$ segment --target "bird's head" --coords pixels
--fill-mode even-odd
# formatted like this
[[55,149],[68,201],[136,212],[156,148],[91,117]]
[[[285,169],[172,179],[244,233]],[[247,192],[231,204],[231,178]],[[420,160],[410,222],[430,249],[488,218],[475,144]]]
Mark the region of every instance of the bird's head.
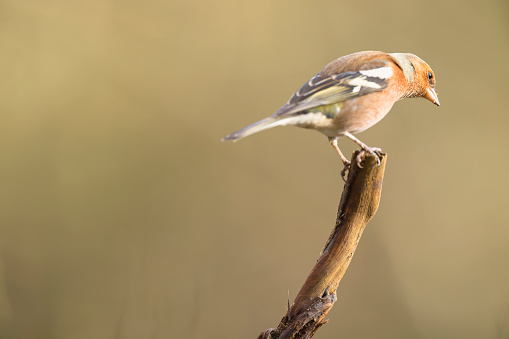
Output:
[[435,88],[436,81],[434,73],[428,64],[414,54],[408,53],[390,53],[391,56],[397,65],[402,71],[407,83],[402,89],[402,97],[421,97],[425,98],[438,106],[440,105],[438,97]]
[[411,97],[422,97],[430,101],[436,105],[440,107],[440,104],[437,93],[435,89],[436,79],[433,71],[428,64],[421,59],[415,55],[407,53],[406,54],[414,69],[414,73],[412,81],[410,81],[411,93]]

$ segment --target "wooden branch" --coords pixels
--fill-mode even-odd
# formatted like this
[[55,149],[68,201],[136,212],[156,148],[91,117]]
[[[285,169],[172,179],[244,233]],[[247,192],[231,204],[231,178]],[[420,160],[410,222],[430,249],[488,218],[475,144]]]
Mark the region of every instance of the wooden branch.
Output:
[[363,158],[361,169],[357,164],[358,151],[353,154],[351,168],[339,204],[336,224],[319,258],[287,313],[281,321],[277,329],[270,328],[259,335],[258,339],[282,338],[311,338],[321,326],[327,322],[324,318],[337,300],[336,293],[337,288],[350,263],[366,224],[375,214],[379,204],[387,155],[380,155],[380,165],[378,166],[376,157],[366,153]]

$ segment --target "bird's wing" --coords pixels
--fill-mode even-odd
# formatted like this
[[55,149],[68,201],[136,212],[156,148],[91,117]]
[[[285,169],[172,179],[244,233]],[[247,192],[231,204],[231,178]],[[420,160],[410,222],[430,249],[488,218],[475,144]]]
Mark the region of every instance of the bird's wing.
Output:
[[362,71],[351,71],[325,76],[320,73],[313,77],[296,92],[285,105],[276,112],[273,117],[279,119],[306,112],[308,110],[322,106],[340,103],[353,98],[363,96],[375,92],[381,91],[388,86],[388,80],[392,74],[392,70],[386,66],[377,69]]

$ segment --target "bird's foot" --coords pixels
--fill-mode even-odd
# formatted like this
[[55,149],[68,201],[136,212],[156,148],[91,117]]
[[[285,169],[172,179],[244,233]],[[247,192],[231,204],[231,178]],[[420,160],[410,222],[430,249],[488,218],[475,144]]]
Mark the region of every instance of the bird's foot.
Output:
[[350,161],[346,161],[348,162],[344,162],[344,167],[341,172],[341,176],[344,182],[346,182],[346,179],[345,178],[347,170],[349,170],[351,166],[351,165]]
[[364,168],[361,164],[362,161],[365,154],[366,153],[368,153],[375,156],[377,160],[377,165],[379,166],[381,161],[380,158],[383,155],[385,155],[380,148],[374,147],[364,146],[361,150],[357,156],[357,164],[359,168]]

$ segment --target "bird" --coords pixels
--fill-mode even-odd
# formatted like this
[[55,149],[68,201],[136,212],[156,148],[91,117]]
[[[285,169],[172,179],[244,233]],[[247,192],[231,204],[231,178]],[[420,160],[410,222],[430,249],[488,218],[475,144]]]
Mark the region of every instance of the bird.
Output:
[[367,129],[379,122],[391,109],[395,102],[405,98],[422,97],[439,106],[440,104],[435,87],[436,81],[434,73],[428,64],[416,55],[409,53],[387,53],[379,51],[364,51],[343,56],[332,61],[294,93],[288,101],[272,115],[224,137],[222,141],[228,140],[235,141],[264,130],[278,126],[295,126],[319,131],[327,137],[331,145],[340,157],[344,165],[342,177],[350,166],[350,162],[343,154],[338,145],[338,138],[344,136],[350,139],[360,146],[361,151],[358,155],[357,164],[361,167],[362,153],[366,152],[375,155],[380,163],[377,153],[381,153],[381,149],[367,146],[354,135]]

